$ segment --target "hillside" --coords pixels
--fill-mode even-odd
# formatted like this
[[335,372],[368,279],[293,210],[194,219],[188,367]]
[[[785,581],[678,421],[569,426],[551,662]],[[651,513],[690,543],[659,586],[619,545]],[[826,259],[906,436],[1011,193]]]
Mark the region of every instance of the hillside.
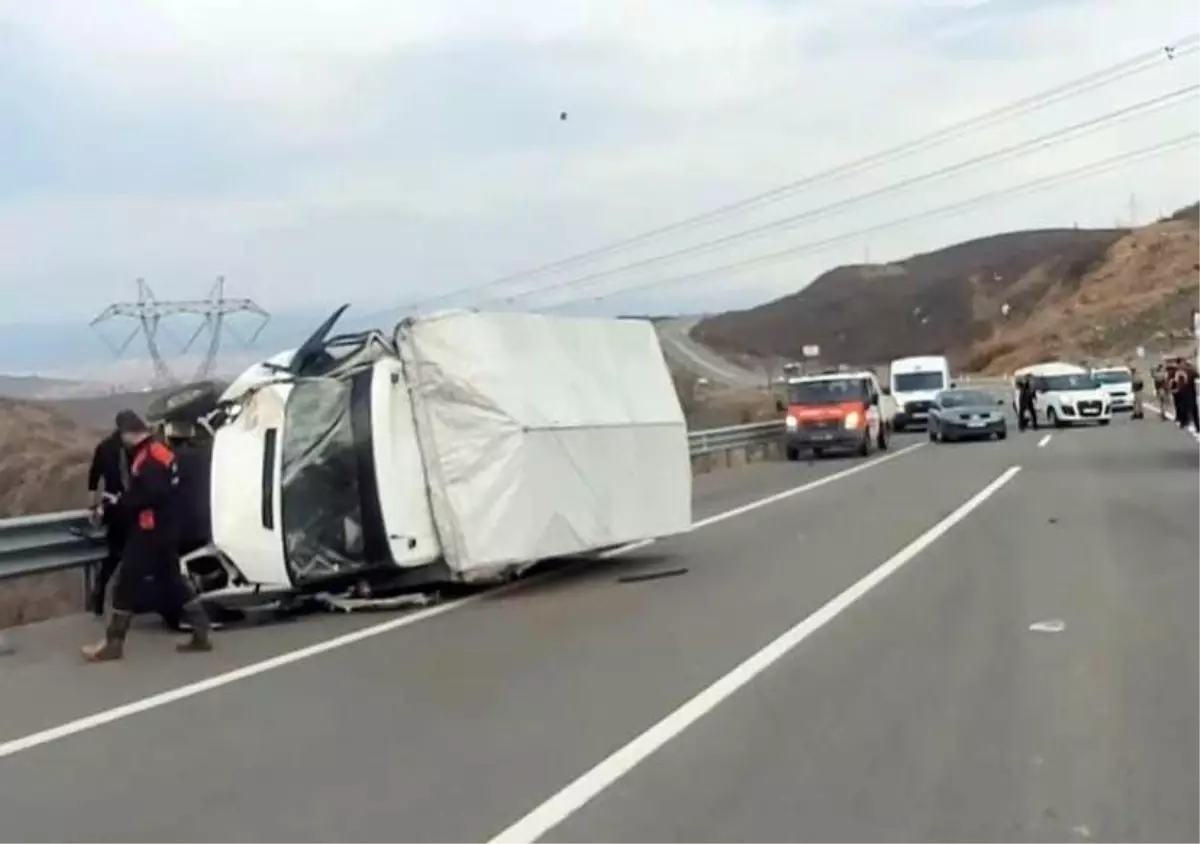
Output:
[[1042,267],[1046,275],[1060,276],[1075,275],[1099,258],[1125,231],[1079,231],[1069,229],[1006,233],[963,243],[887,265],[859,265],[838,267],[825,273],[798,292],[748,310],[723,314],[701,321],[692,332],[697,339],[722,350],[773,353],[799,359],[804,345],[819,344],[824,361],[872,365],[905,355],[941,351],[961,360],[969,355],[971,345],[991,334],[1002,304],[1008,300],[1011,319],[1022,319],[1036,308],[1038,297],[1032,289],[1010,300],[1007,295],[1024,278]]
[[86,473],[92,450],[101,434],[44,405],[0,397],[0,518],[28,514],[86,507]]

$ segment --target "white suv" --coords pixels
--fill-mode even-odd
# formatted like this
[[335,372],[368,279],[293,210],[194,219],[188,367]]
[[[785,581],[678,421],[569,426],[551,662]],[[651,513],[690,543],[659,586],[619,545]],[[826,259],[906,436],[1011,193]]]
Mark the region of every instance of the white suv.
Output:
[[1112,402],[1109,395],[1097,380],[1088,372],[1033,376],[1037,391],[1036,406],[1039,417],[1043,418],[1056,427],[1064,427],[1070,424],[1094,422],[1103,426],[1112,422]]
[[1119,366],[1092,369],[1092,375],[1109,397],[1113,412],[1132,411],[1134,404],[1132,373],[1128,367]]

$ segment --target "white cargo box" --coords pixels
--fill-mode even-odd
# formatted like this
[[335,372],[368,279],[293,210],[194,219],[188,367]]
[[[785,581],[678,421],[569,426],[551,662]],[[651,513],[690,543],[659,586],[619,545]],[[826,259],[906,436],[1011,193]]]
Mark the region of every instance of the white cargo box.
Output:
[[458,312],[407,320],[397,328],[396,341],[410,387],[435,521],[447,564],[460,578],[473,579],[534,561],[577,554],[687,530],[691,524],[691,473],[686,423],[653,326],[647,321],[556,317],[532,314]]

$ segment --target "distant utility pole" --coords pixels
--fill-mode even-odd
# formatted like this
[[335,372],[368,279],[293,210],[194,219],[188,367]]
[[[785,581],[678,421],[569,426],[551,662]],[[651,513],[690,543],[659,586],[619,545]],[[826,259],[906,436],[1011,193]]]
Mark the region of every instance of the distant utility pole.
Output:
[[224,298],[225,279],[219,276],[211,289],[207,300],[190,300],[158,301],[144,279],[137,279],[138,297],[135,302],[119,302],[110,305],[89,323],[94,328],[100,324],[121,317],[133,319],[137,324],[131,333],[113,354],[120,356],[140,333],[143,337],[155,369],[155,381],[159,387],[181,383],[172,373],[158,342],[158,329],[165,318],[184,315],[202,316],[204,320],[180,352],[187,352],[199,337],[207,331],[209,338],[207,349],[192,380],[202,380],[211,376],[221,345],[223,330],[233,331],[226,323],[227,318],[238,313],[249,313],[260,318],[260,323],[254,334],[247,343],[253,343],[269,320],[269,313],[248,298]]

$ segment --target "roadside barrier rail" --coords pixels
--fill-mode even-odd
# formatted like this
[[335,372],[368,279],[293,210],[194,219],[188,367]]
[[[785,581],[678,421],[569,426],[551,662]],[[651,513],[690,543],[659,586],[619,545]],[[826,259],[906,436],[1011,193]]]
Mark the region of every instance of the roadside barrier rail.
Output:
[[[104,537],[89,525],[87,510],[77,510],[24,517],[0,519],[0,581],[81,568],[99,562],[104,556]],[[692,456],[706,455],[760,444],[778,437],[784,432],[782,419],[689,432],[689,445]]]

